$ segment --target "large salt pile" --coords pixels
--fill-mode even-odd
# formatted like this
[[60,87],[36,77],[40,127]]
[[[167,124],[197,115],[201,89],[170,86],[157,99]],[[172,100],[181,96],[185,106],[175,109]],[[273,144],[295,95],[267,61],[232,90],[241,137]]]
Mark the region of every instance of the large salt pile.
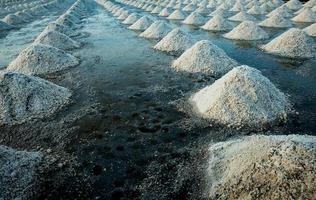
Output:
[[274,39],[267,44],[262,46],[262,49],[270,53],[275,54],[280,56],[296,58],[309,58],[316,57],[316,45],[314,40],[303,31],[299,29],[295,28],[290,29]]
[[313,24],[303,29],[307,34],[311,36],[316,37],[316,23]]
[[35,39],[34,43],[39,43],[52,46],[63,50],[69,50],[73,49],[78,48],[80,47],[80,43],[73,40],[71,38],[64,34],[53,30],[45,30]]
[[205,30],[218,31],[222,31],[231,30],[233,27],[233,25],[221,15],[215,15],[214,17],[210,19],[207,23],[202,26],[201,28]]
[[153,22],[149,17],[145,16],[142,17],[130,26],[129,25],[129,29],[134,30],[138,30],[143,31],[149,27]]
[[36,172],[41,163],[43,159],[43,155],[39,152],[35,152],[17,151],[11,148],[4,146],[0,145],[0,191],[0,199],[30,199],[35,186],[35,182],[37,181]]
[[216,81],[211,85],[206,87],[195,94],[190,99],[190,100],[197,112],[204,117],[212,120],[217,123],[238,128],[241,127],[259,128],[285,120],[289,107],[289,103],[285,95],[280,91],[265,77],[258,70],[244,65],[234,68],[221,78]]
[[139,19],[139,15],[135,13],[133,13],[131,14],[121,23],[129,25],[134,23]]
[[289,1],[285,4],[289,9],[294,10],[298,10],[302,7],[302,3],[298,0],[291,0]]
[[209,161],[207,171],[209,182],[209,199],[310,199],[315,199],[316,186],[315,182],[316,176],[315,169],[316,171],[316,137],[304,135],[277,135],[273,136],[257,135],[245,137],[238,139],[212,144],[209,148]]
[[210,75],[218,77],[226,73],[234,67],[238,66],[237,62],[229,57],[223,50],[215,45],[211,42],[207,40],[203,40],[198,42],[188,49],[177,59],[176,59],[172,65],[172,67],[178,71],[183,71],[191,73],[201,73]]
[[269,38],[269,35],[253,21],[244,21],[236,27],[231,31],[230,32],[223,35],[225,38],[239,40],[260,40]]
[[179,28],[175,28],[164,37],[161,41],[156,44],[153,48],[159,50],[174,53],[181,53],[193,45],[193,40],[190,35]]
[[192,25],[201,25],[205,23],[205,18],[197,12],[192,12],[189,16],[185,18],[185,20],[181,23]]
[[181,20],[185,19],[185,14],[180,10],[178,9],[176,10],[169,15],[167,19],[176,20]]
[[240,12],[233,16],[229,18],[229,20],[234,21],[256,21],[256,18],[249,14],[243,11]]
[[0,31],[5,30],[13,29],[14,27],[2,21],[0,21]]
[[172,29],[168,24],[163,21],[159,21],[161,20],[154,22],[153,24],[142,33],[141,32],[140,37],[148,38],[153,39],[160,39],[167,35]]
[[310,8],[306,8],[306,9],[293,18],[292,17],[292,21],[299,22],[316,22],[316,13],[311,10]]
[[25,22],[22,18],[18,17],[17,16],[13,14],[10,14],[6,16],[3,20],[4,22],[10,25],[17,25]]
[[291,21],[283,17],[283,16],[279,14],[275,14],[271,16],[260,23],[258,24],[261,26],[266,27],[270,27],[283,28],[292,27],[292,25]]
[[7,68],[8,71],[15,71],[27,74],[35,75],[46,74],[55,72],[74,66],[78,65],[79,63],[78,59],[62,50],[56,48],[51,46],[40,44],[34,44],[22,51],[19,55],[15,60],[11,62]]
[[66,35],[70,37],[74,37],[79,35],[81,33],[73,31],[72,29],[61,24],[55,23],[56,22],[52,22],[48,24],[46,28],[45,28],[43,32],[45,31],[52,30],[57,31]]
[[43,79],[31,76],[13,72],[0,72],[0,80],[1,84],[0,91],[1,89],[0,96],[0,124],[9,124],[20,123],[26,120],[33,118],[42,118],[46,116],[49,116],[68,103],[71,95],[71,92],[67,89],[56,85]]

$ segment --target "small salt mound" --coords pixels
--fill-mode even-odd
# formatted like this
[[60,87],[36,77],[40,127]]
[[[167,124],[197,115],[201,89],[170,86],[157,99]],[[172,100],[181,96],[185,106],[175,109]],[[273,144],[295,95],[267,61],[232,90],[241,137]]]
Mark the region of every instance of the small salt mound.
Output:
[[291,0],[289,1],[285,4],[289,9],[294,10],[298,10],[302,7],[302,3],[298,0]]
[[73,40],[66,35],[62,33],[52,30],[45,30],[35,39],[34,43],[39,43],[52,46],[63,50],[70,50],[72,49],[79,48],[81,44]]
[[233,16],[229,18],[229,20],[234,21],[241,21],[239,22],[246,21],[256,21],[257,19],[251,15],[245,12],[246,11],[242,11]]
[[13,14],[10,14],[6,16],[3,20],[4,22],[10,25],[17,25],[25,22],[23,19]]
[[285,5],[281,6],[270,12],[267,16],[269,17],[275,15],[280,15],[284,17],[285,18],[292,17],[293,15],[289,9],[285,6],[283,6]]
[[121,13],[122,14],[118,16],[117,19],[120,20],[124,20],[129,16],[129,12],[127,11],[125,11]]
[[178,59],[177,58],[171,66],[178,71],[183,71],[191,73],[202,73],[214,76],[220,76],[226,73],[234,67],[238,66],[238,63],[232,59],[221,49],[208,40],[203,40],[198,42],[190,48],[185,51]]
[[275,54],[280,56],[298,58],[309,58],[316,57],[316,45],[313,39],[309,36],[303,31],[299,29],[295,28],[290,29],[274,39],[267,44],[262,46],[262,49],[270,53]]
[[246,10],[245,9],[244,5],[240,2],[242,1],[237,1],[234,5],[230,10],[232,12],[238,12]]
[[206,24],[201,27],[201,28],[205,30],[216,31],[220,31],[231,30],[233,27],[234,26],[221,15],[215,15],[214,17],[209,20]]
[[160,39],[167,35],[172,29],[168,24],[163,21],[156,21],[142,33],[141,32],[140,37],[148,38],[153,39]]
[[285,18],[282,17],[284,16],[277,14],[275,14],[261,22],[261,23],[258,24],[261,26],[266,27],[270,27],[283,28],[292,27],[292,25],[291,21]]
[[190,4],[186,5],[183,9],[183,11],[194,11],[196,8],[197,7],[193,4]]
[[315,182],[316,176],[315,170],[316,166],[315,162],[316,158],[316,137],[304,135],[253,135],[233,140],[211,144],[209,148],[209,158],[207,172],[207,177],[209,181],[209,199],[278,199],[279,196],[282,199],[300,199],[303,195],[305,199],[314,199],[316,188]]
[[173,12],[171,8],[165,8],[162,10],[161,11],[159,14],[159,16],[166,17],[167,17]]
[[2,21],[0,21],[0,31],[5,30],[9,30],[14,28],[14,27]]
[[313,24],[309,26],[304,29],[303,29],[307,34],[311,36],[316,37],[316,23]]
[[185,14],[180,10],[178,9],[176,10],[169,15],[167,19],[176,20],[181,20],[185,19]]
[[0,199],[29,199],[31,194],[35,188],[34,187],[36,179],[36,172],[41,163],[43,159],[43,155],[41,153],[37,152],[18,151],[8,147],[0,145],[0,188],[1,192],[0,195]]
[[61,24],[68,27],[73,28],[77,27],[76,26],[76,23],[67,17],[68,16],[62,15],[64,16],[60,16],[55,22],[59,24]]
[[42,118],[51,115],[59,109],[70,101],[71,93],[68,89],[61,87],[40,78],[35,77],[13,72],[0,72],[0,81],[1,85],[0,90],[0,124],[10,124],[21,123],[29,119],[36,118]]
[[211,11],[205,7],[201,6],[203,7],[198,7],[195,11],[202,14],[207,14]]
[[164,37],[161,41],[156,44],[153,48],[159,50],[174,53],[181,53],[193,45],[193,40],[189,34],[183,31],[179,28],[175,28]]
[[210,14],[208,15],[211,16],[222,15],[224,17],[228,17],[229,15],[228,11],[218,8]]
[[34,44],[22,51],[15,60],[12,61],[7,68],[7,71],[15,71],[20,72],[25,74],[36,75],[47,74],[55,72],[74,66],[78,65],[79,63],[78,59],[62,50],[56,48],[51,46],[40,44]]
[[162,10],[163,8],[161,6],[157,6],[150,12],[153,14],[159,14]]
[[257,5],[255,5],[251,7],[247,12],[249,14],[260,15],[264,13],[262,9]]
[[230,32],[223,35],[225,38],[239,40],[261,40],[269,38],[269,35],[253,21],[244,21],[236,27],[231,31]]
[[64,26],[64,25],[53,22],[52,22],[48,24],[44,31],[52,30],[57,31],[66,35],[70,37],[74,37],[80,35],[80,33],[74,31],[68,27]]
[[130,26],[128,28],[132,30],[138,30],[142,31],[146,29],[153,23],[151,19],[149,17],[145,16],[142,17]]
[[282,121],[286,118],[289,106],[289,103],[285,95],[280,91],[265,77],[258,70],[244,65],[234,68],[221,78],[216,81],[211,85],[206,87],[193,95],[190,100],[196,110],[204,117],[221,124],[238,128],[241,127],[260,127],[271,124],[280,120]]
[[135,13],[130,14],[122,23],[125,24],[127,24],[127,25],[135,23],[139,18],[139,15]]
[[307,8],[299,14],[293,18],[292,17],[292,21],[297,22],[316,22],[316,13],[315,13],[309,8]]
[[181,23],[192,25],[201,25],[205,23],[205,18],[197,12],[193,12]]

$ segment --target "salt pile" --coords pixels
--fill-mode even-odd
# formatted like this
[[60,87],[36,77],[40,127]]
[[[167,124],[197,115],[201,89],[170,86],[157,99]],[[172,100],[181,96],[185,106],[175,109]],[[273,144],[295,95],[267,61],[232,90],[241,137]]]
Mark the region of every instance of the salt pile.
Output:
[[261,26],[266,27],[270,27],[283,28],[292,27],[292,25],[291,21],[283,17],[283,16],[279,14],[275,14],[271,16],[260,23],[258,24]]
[[2,21],[0,21],[0,31],[5,30],[13,29],[14,27]]
[[302,3],[298,0],[291,0],[289,1],[285,4],[289,9],[294,10],[298,10],[302,7]]
[[292,11],[288,9],[287,6],[283,5],[284,6],[281,6],[272,11],[268,14],[266,15],[269,17],[273,15],[282,15],[284,18],[291,17],[294,15],[290,12]]
[[259,15],[264,14],[263,10],[257,5],[256,4],[252,6],[247,12],[249,14]]
[[11,148],[4,146],[0,145],[0,178],[1,176],[0,187],[1,192],[0,195],[0,199],[29,199],[31,194],[35,188],[34,188],[36,180],[36,171],[43,159],[43,155],[37,152],[17,151]]
[[153,14],[159,14],[162,10],[163,8],[161,6],[157,6],[150,12]]
[[80,43],[73,40],[66,35],[62,33],[52,30],[45,30],[35,39],[34,43],[39,43],[52,46],[63,50],[69,50],[73,49],[78,48],[80,47]]
[[149,17],[145,16],[142,17],[130,26],[129,25],[129,29],[134,30],[138,30],[143,31],[149,27],[153,22],[152,21]]
[[167,17],[173,12],[171,8],[165,8],[162,10],[161,11],[159,14],[159,16],[166,17]]
[[163,21],[156,21],[148,28],[142,33],[141,32],[140,37],[148,38],[153,39],[160,39],[167,35],[172,29],[170,26]]
[[190,100],[197,112],[204,117],[212,120],[217,123],[238,128],[241,127],[256,127],[260,128],[266,125],[270,125],[276,122],[285,120],[289,106],[289,103],[285,95],[280,91],[265,77],[258,70],[244,65],[234,68],[221,78],[216,81],[211,85],[206,87],[193,95]]
[[16,25],[26,22],[21,18],[20,18],[13,14],[10,14],[6,16],[3,20],[3,22],[4,22],[10,25]]
[[201,25],[205,23],[205,18],[197,12],[193,12],[181,23],[192,25]]
[[7,68],[8,71],[15,71],[27,74],[35,75],[46,74],[55,72],[74,66],[78,65],[79,63],[78,59],[62,50],[56,48],[51,46],[40,44],[34,44],[22,51],[15,60],[12,61]]
[[202,73],[218,77],[226,73],[234,67],[238,66],[237,62],[229,57],[223,50],[215,45],[211,42],[207,40],[203,40],[198,42],[188,49],[177,59],[176,59],[172,65],[172,67],[178,71],[183,71],[191,73]]
[[292,21],[297,22],[316,22],[316,13],[315,13],[309,8],[307,8],[299,14],[293,18],[292,17]]
[[193,40],[189,34],[183,31],[179,28],[175,28],[164,37],[161,41],[156,44],[153,48],[159,50],[174,53],[181,53],[185,51],[185,50],[193,45]]
[[244,21],[236,27],[231,31],[230,32],[223,35],[225,38],[239,40],[260,40],[269,38],[268,34],[254,22],[252,21]]
[[309,26],[304,29],[303,29],[307,34],[311,36],[316,37],[316,23],[313,24]]
[[1,91],[0,94],[0,114],[0,124],[9,124],[20,123],[26,120],[33,118],[42,118],[51,115],[63,106],[68,103],[71,95],[71,92],[67,89],[56,85],[43,79],[18,73],[12,72],[0,72]]
[[237,14],[229,18],[229,20],[234,21],[256,21],[256,18],[249,14],[243,11],[242,11]]
[[296,58],[309,58],[316,57],[316,45],[313,39],[309,36],[303,31],[299,29],[295,28],[290,29],[274,39],[267,44],[262,46],[262,49],[270,53],[275,54],[280,56]]
[[316,188],[315,182],[316,176],[315,172],[316,166],[315,162],[316,158],[316,140],[315,136],[299,135],[277,135],[273,136],[257,135],[245,137],[238,139],[212,144],[209,148],[209,159],[207,172],[210,185],[209,186],[209,199],[278,199],[280,196],[283,199],[299,199],[303,197],[305,199],[314,199]]
[[53,22],[52,22],[47,25],[47,27],[43,30],[45,31],[52,30],[57,31],[66,35],[70,37],[74,37],[79,35],[80,33],[74,31],[68,27],[64,26],[64,25]]
[[196,7],[195,5],[191,3],[191,4],[186,5],[183,9],[183,11],[193,11],[197,8]]
[[116,18],[119,20],[124,20],[129,16],[129,12],[128,11],[124,11]]
[[218,31],[220,31],[231,30],[233,27],[234,26],[221,15],[215,15],[214,17],[210,19],[207,23],[202,26],[201,28],[205,30]]
[[169,15],[167,19],[176,20],[181,20],[185,19],[185,14],[180,10],[178,9],[176,10]]
[[211,16],[222,15],[224,17],[228,17],[229,15],[227,11],[222,9],[217,8],[217,9],[210,14],[208,15]]
[[131,14],[121,23],[129,25],[135,23],[139,18],[138,14],[134,13]]

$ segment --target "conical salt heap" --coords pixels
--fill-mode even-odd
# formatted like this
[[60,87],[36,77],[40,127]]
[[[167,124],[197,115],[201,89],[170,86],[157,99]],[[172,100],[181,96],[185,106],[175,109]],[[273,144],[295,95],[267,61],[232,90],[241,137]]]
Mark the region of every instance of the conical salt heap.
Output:
[[153,14],[159,14],[162,10],[163,8],[162,7],[158,5],[159,6],[157,6],[150,12]]
[[189,34],[183,31],[179,28],[175,28],[164,37],[161,41],[156,44],[153,48],[159,50],[174,53],[181,53],[193,45],[193,40]]
[[212,16],[221,15],[226,18],[227,17],[229,16],[228,12],[225,10],[218,8],[216,10],[209,14],[209,16]]
[[78,32],[73,31],[72,29],[61,24],[55,23],[56,22],[52,22],[47,25],[47,27],[43,30],[45,31],[52,30],[57,31],[66,35],[70,37],[74,37],[80,35],[80,33]]
[[289,1],[285,4],[289,9],[294,10],[298,10],[302,7],[302,3],[298,0],[291,0]]
[[316,158],[316,137],[305,135],[254,135],[217,143],[213,143],[209,148],[209,158],[207,172],[207,177],[209,181],[209,199],[278,199],[279,196],[283,199],[299,199],[303,196],[306,199],[314,199],[316,188],[315,182],[316,176],[315,170],[316,166],[315,162]]
[[204,88],[198,92],[191,96],[190,100],[196,111],[204,117],[212,120],[217,123],[238,128],[241,127],[262,127],[266,125],[270,125],[285,120],[290,107],[290,105],[285,95],[274,86],[267,78],[263,76],[259,70],[244,65],[234,68],[221,78],[216,81],[211,85]]
[[313,24],[309,26],[304,29],[303,29],[307,34],[311,36],[316,37],[316,23]]
[[36,188],[36,184],[34,184],[37,180],[37,172],[41,163],[43,160],[43,156],[40,152],[36,152],[18,151],[8,147],[0,145],[0,178],[1,180],[0,185],[1,191],[0,195],[0,199],[29,199],[29,198]]
[[242,11],[237,14],[229,18],[229,20],[234,21],[241,21],[239,22],[246,21],[256,21],[256,18],[249,14],[243,11]]
[[315,13],[309,8],[307,8],[299,14],[293,18],[292,17],[292,21],[297,22],[316,22],[316,13]]
[[283,28],[292,27],[292,25],[291,21],[283,17],[283,16],[279,14],[275,14],[271,16],[260,23],[258,24],[261,26],[266,27],[270,27]]
[[35,39],[34,43],[39,43],[52,46],[63,50],[69,50],[73,49],[78,48],[80,47],[80,43],[73,40],[71,38],[64,34],[53,30],[45,30]]
[[177,59],[176,59],[172,65],[172,67],[178,71],[182,71],[192,73],[201,73],[210,75],[218,77],[226,73],[234,67],[238,66],[237,62],[229,57],[223,50],[215,45],[211,42],[207,40],[203,40],[198,42],[188,49]]
[[159,16],[166,17],[167,17],[173,12],[171,8],[164,8],[164,10],[163,8],[159,14]]
[[313,39],[309,36],[303,31],[299,29],[295,28],[290,29],[274,39],[267,44],[262,46],[262,49],[272,54],[275,54],[280,56],[296,58],[309,58],[316,57],[316,45]]
[[129,12],[127,11],[125,11],[121,13],[117,18],[119,20],[124,20],[129,16]]
[[186,5],[182,10],[185,11],[189,11],[190,12],[195,10],[196,9],[196,5],[195,5],[191,3],[191,4]]
[[253,5],[247,12],[249,14],[259,15],[264,14],[263,10],[257,5]]
[[201,28],[205,30],[216,31],[222,31],[231,30],[233,27],[234,26],[221,15],[215,15],[214,17],[210,19],[207,23],[202,26]]
[[9,30],[14,28],[14,27],[2,21],[0,21],[0,31],[5,30]]
[[133,13],[131,14],[121,23],[129,25],[134,23],[139,19],[139,15],[135,13]]
[[290,9],[287,8],[287,6],[283,5],[275,9],[268,14],[267,13],[267,17],[269,17],[275,15],[282,15],[284,18],[293,17],[293,15]]
[[7,68],[7,71],[15,71],[26,74],[35,75],[47,74],[55,72],[74,66],[78,65],[79,63],[78,59],[62,50],[56,48],[51,46],[40,44],[34,44],[21,52],[16,59],[11,62]]
[[178,9],[176,10],[170,14],[167,18],[168,19],[177,20],[181,20],[185,19],[185,14],[180,10]]
[[160,39],[167,35],[172,29],[168,24],[163,21],[156,21],[142,33],[141,32],[140,37],[148,38],[153,39]]
[[269,35],[253,21],[244,21],[236,27],[231,31],[230,32],[223,35],[225,38],[239,40],[261,40],[269,38]]
[[145,16],[142,17],[130,26],[129,25],[129,29],[134,30],[138,30],[143,31],[149,27],[153,22],[149,17]]
[[185,20],[181,23],[192,25],[201,25],[205,23],[205,18],[197,12],[192,12],[189,16],[185,18]]
[[10,14],[6,16],[3,20],[3,22],[4,22],[10,25],[17,25],[25,22],[24,20],[19,17],[17,17],[17,16],[13,14]]
[[12,72],[0,72],[0,115],[0,124],[9,124],[20,123],[26,120],[33,118],[42,118],[50,115],[56,111],[69,102],[71,92],[67,89],[56,85],[43,79],[18,73]]

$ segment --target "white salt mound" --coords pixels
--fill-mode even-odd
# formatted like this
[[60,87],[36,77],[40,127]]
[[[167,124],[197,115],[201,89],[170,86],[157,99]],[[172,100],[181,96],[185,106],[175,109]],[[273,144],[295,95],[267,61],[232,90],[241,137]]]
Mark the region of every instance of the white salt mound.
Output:
[[316,23],[313,24],[309,26],[304,29],[303,29],[307,34],[311,36],[316,37]]
[[124,24],[128,24],[127,25],[135,23],[139,18],[138,14],[134,13],[130,14],[122,23]]
[[216,81],[211,85],[206,87],[193,95],[190,99],[191,102],[196,111],[204,117],[212,120],[217,123],[238,128],[241,127],[260,128],[266,125],[271,125],[275,123],[286,119],[289,107],[289,103],[285,95],[274,86],[267,78],[263,76],[259,70],[243,65],[234,68],[221,78]]
[[62,50],[56,48],[51,46],[40,44],[34,44],[21,52],[16,59],[11,62],[7,68],[8,71],[16,71],[21,73],[34,75],[47,74],[55,72],[60,71],[67,68],[78,65],[79,63],[78,59]]
[[140,37],[148,38],[153,39],[160,39],[167,35],[172,29],[168,24],[163,21],[156,21],[142,33],[141,32]]
[[261,48],[266,51],[270,53],[275,54],[280,56],[296,58],[309,58],[316,57],[316,45],[314,40],[303,31],[299,29],[295,28],[290,29],[279,36],[275,38],[267,44],[262,46]]
[[6,16],[3,20],[3,22],[4,22],[10,25],[17,25],[25,22],[24,20],[19,17],[17,17],[17,16],[13,14],[10,14]]
[[205,30],[216,31],[220,31],[231,30],[233,27],[233,25],[221,15],[215,15],[214,17],[210,19],[207,23],[202,26],[201,28]]
[[2,21],[0,21],[0,31],[5,30],[9,30],[14,28],[14,27]]
[[134,30],[138,30],[143,31],[149,27],[153,22],[149,17],[145,16],[142,17],[130,26],[129,25],[129,29]]
[[175,28],[164,37],[161,41],[156,44],[153,48],[159,50],[174,53],[181,53],[193,45],[193,40],[189,34],[183,31],[179,28]]
[[205,18],[197,12],[192,12],[189,16],[185,18],[185,20],[181,23],[192,25],[201,25],[205,23]]
[[316,13],[311,10],[310,8],[307,8],[299,14],[293,18],[292,17],[292,21],[297,22],[316,22]]
[[61,24],[55,23],[56,22],[52,22],[47,25],[47,27],[43,30],[45,31],[52,30],[57,31],[66,35],[70,37],[74,37],[80,35],[80,33],[78,32],[73,31],[72,29],[68,27]]
[[230,32],[223,35],[225,38],[239,40],[260,40],[269,38],[269,35],[253,21],[244,21],[236,27],[231,31]]
[[185,19],[185,14],[180,10],[178,9],[174,11],[167,17],[167,19],[176,20],[181,20]]
[[172,9],[170,8],[165,8],[161,10],[159,14],[159,16],[166,17],[167,17],[172,13]]
[[43,79],[31,76],[13,72],[0,72],[0,80],[1,84],[0,89],[0,124],[9,124],[20,123],[32,118],[42,118],[46,116],[49,116],[68,103],[71,95],[71,92],[67,89],[56,85]]
[[294,10],[298,10],[302,7],[302,3],[298,0],[291,0],[289,1],[285,4],[289,9]]
[[278,135],[272,136],[258,135],[254,135],[224,142],[216,143],[209,146],[209,159],[207,172],[209,181],[209,199],[278,199],[279,196],[283,199],[300,199],[303,195],[305,199],[314,199],[316,188],[315,182],[316,176],[315,172],[316,168],[316,137],[304,135]]
[[292,25],[291,21],[285,18],[281,15],[279,14],[275,14],[261,22],[260,24],[259,22],[259,25],[264,27],[268,27],[283,28],[292,27]]
[[275,9],[268,14],[266,15],[269,17],[273,15],[281,15],[285,18],[292,17],[293,15],[291,11],[291,10],[288,9],[287,6],[283,5]]
[[53,30],[45,30],[35,39],[34,43],[39,43],[52,46],[63,50],[69,50],[73,49],[78,48],[80,47],[80,43],[73,40],[71,38],[64,34]]
[[229,57],[223,50],[215,45],[211,42],[207,40],[203,40],[198,42],[188,49],[177,59],[173,62],[172,67],[178,71],[183,71],[191,73],[202,73],[215,76],[220,76],[228,72],[234,67],[238,66],[237,62]]
[[239,22],[246,21],[256,21],[256,18],[249,14],[243,11],[240,12],[233,16],[229,18],[229,20],[234,21],[241,21]]
[[29,199],[31,193],[34,188],[34,183],[36,180],[36,171],[43,159],[43,155],[39,152],[35,152],[17,151],[11,148],[4,146],[0,145],[0,188],[1,192],[0,195],[0,199]]

